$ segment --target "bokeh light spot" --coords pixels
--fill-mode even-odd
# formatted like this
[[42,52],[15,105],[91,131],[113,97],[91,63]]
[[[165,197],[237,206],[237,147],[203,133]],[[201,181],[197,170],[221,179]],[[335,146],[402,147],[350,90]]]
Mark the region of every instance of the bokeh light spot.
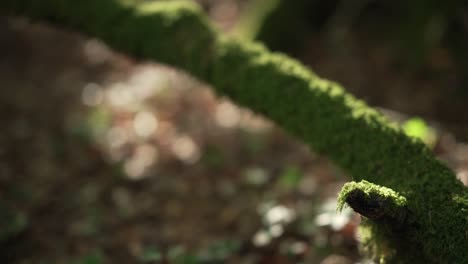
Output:
[[239,124],[241,115],[240,116],[240,111],[236,106],[229,102],[225,101],[221,103],[220,103],[217,107],[215,115],[215,119],[218,125],[222,126],[220,127],[231,128],[236,126]]
[[141,137],[145,138],[149,137],[154,134],[158,127],[158,121],[154,115],[150,112],[145,111],[141,111],[136,114],[133,121],[133,127],[136,134]]
[[193,163],[197,161],[200,157],[200,153],[198,145],[193,141],[193,139],[188,136],[181,136],[176,139],[173,143],[171,148],[174,155],[182,161],[188,163]]

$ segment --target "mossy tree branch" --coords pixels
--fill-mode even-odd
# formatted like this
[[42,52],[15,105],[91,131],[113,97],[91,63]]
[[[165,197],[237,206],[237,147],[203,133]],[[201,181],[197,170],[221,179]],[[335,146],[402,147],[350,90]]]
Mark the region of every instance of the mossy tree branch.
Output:
[[[300,63],[283,55],[270,52],[260,44],[243,42],[225,37],[211,26],[206,18],[195,5],[184,1],[161,1],[132,6],[117,0],[1,0],[0,10],[7,15],[23,15],[33,18],[47,21],[100,38],[112,47],[135,57],[156,60],[185,70],[201,80],[211,84],[218,93],[229,97],[236,102],[268,117],[311,146],[315,151],[326,154],[352,175],[354,180],[360,182],[345,186],[342,197],[357,209],[362,204],[374,209],[360,211],[369,217],[363,227],[363,244],[376,258],[407,263],[425,262],[434,263],[468,263],[468,190],[455,177],[452,171],[435,159],[429,150],[419,141],[409,138],[398,128],[379,113],[344,91],[338,84],[321,79]],[[380,210],[386,217],[371,217]],[[398,219],[397,223],[381,219]],[[403,211],[400,201],[405,198]],[[399,216],[404,210],[404,217]]]

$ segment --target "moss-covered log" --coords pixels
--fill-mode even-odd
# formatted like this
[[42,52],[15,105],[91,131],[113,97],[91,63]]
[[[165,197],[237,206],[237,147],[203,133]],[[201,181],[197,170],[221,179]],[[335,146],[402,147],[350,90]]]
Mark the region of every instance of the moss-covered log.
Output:
[[100,38],[112,47],[133,56],[162,62],[185,70],[201,80],[211,84],[218,93],[229,97],[236,102],[266,116],[311,146],[315,151],[326,154],[350,173],[356,182],[345,186],[341,198],[367,217],[362,229],[363,245],[373,257],[381,260],[405,263],[468,263],[468,191],[447,167],[440,163],[422,143],[408,137],[379,113],[344,91],[338,84],[321,79],[300,63],[283,55],[270,52],[258,43],[247,43],[224,37],[210,25],[207,19],[196,6],[188,2],[172,1],[163,1],[132,5],[128,1],[104,0],[1,0],[0,8],[3,14],[24,16],[47,21]]

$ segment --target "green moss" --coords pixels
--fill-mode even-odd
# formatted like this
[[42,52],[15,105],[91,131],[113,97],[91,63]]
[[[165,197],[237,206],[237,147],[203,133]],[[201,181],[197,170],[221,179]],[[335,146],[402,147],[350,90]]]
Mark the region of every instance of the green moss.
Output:
[[[64,0],[3,0],[0,4],[1,10],[10,14],[19,14],[50,21],[101,38],[111,46],[138,58],[150,59],[169,64],[187,71],[196,77],[211,84],[218,93],[229,97],[238,103],[268,117],[308,144],[316,151],[327,155],[351,174],[357,183],[350,183],[341,197],[346,197],[346,190],[359,190],[364,201],[374,194],[387,202],[389,218],[368,219],[364,225],[371,239],[363,241],[370,253],[383,260],[393,257],[403,263],[468,263],[468,211],[468,191],[455,177],[452,171],[438,161],[421,141],[407,137],[396,125],[391,123],[382,115],[348,93],[338,84],[321,79],[300,63],[281,54],[269,52],[263,45],[226,38],[213,29],[197,7],[188,2],[166,1],[140,5],[135,7],[109,0],[85,0],[72,2]],[[405,208],[404,228],[393,228],[392,220],[403,204]]]
[[[408,225],[407,218],[408,212],[407,203],[407,199],[391,189],[373,184],[367,181],[363,180],[359,182],[349,182],[344,185],[338,197],[338,210],[341,210],[344,206],[349,205],[357,212],[364,216],[362,223],[359,229],[359,236],[362,249],[372,258],[380,263],[387,262],[396,256],[399,260],[403,259],[400,255],[396,254],[402,243],[406,245],[401,249],[406,250],[413,248],[406,241],[394,240],[394,234],[401,234],[407,232]],[[413,259],[417,254],[417,248],[414,248],[415,251],[410,255]],[[424,256],[417,257],[422,260]]]
[[366,200],[376,200],[378,199],[385,202],[385,206],[383,206],[382,210],[388,210],[386,213],[393,216],[397,211],[399,211],[407,205],[407,199],[391,189],[373,184],[367,181],[363,180],[359,182],[351,182],[347,183],[343,186],[342,190],[339,195],[338,200],[338,209],[340,212],[346,204],[346,200],[352,198],[351,196],[357,192],[362,194]]

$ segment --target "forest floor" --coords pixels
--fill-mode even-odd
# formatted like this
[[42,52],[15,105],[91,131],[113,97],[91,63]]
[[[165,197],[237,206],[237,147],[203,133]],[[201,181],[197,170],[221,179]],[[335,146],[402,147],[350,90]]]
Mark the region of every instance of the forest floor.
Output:
[[[356,228],[360,220],[351,210],[336,213],[336,194],[349,177],[324,157],[317,155],[269,121],[212,93],[210,88],[182,73],[162,65],[139,61],[114,53],[98,41],[18,19],[1,19],[0,24],[0,78],[3,87],[0,93],[0,210],[0,258],[8,263],[63,263],[86,264],[113,263],[313,263],[333,264],[364,262],[358,254]],[[468,184],[468,145],[456,141],[452,134],[435,124],[434,152],[451,167],[464,182]],[[392,117],[404,122],[408,117],[391,112]]]

